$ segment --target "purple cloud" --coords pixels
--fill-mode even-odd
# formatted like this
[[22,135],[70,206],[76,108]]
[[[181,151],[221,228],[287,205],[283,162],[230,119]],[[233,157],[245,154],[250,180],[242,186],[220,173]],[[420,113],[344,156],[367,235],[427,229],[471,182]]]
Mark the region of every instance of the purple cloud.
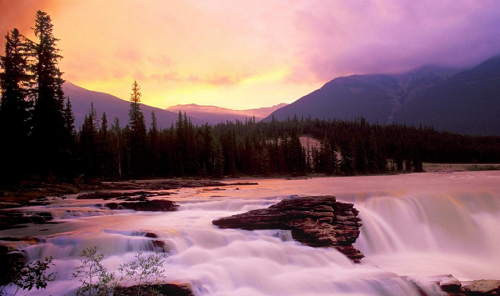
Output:
[[304,36],[304,49],[300,52],[304,68],[298,70],[312,72],[319,80],[328,80],[341,75],[376,73],[395,73],[407,71],[428,64],[455,67],[467,67],[500,53],[500,1],[441,0],[405,1],[396,0],[374,1],[315,1],[297,11],[295,23]]

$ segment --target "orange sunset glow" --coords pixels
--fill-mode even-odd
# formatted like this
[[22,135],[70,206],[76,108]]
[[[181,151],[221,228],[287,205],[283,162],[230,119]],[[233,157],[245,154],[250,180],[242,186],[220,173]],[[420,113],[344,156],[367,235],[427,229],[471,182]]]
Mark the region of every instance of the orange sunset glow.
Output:
[[[408,71],[423,64],[436,63],[455,66],[472,65],[491,55],[498,47],[496,42],[486,41],[494,32],[478,30],[470,25],[471,19],[481,12],[494,11],[498,5],[494,1],[479,3],[462,0],[458,6],[453,1],[431,2],[422,5],[395,1],[291,1],[158,1],[118,1],[54,1],[4,1],[0,5],[3,15],[0,27],[2,34],[15,27],[28,37],[32,37],[32,21],[37,10],[44,10],[52,17],[55,36],[60,39],[58,45],[64,58],[59,62],[65,80],[88,89],[109,93],[124,99],[130,97],[130,86],[134,79],[142,86],[143,103],[163,108],[173,105],[192,103],[238,109],[254,108],[292,102],[334,78],[342,75]],[[471,47],[465,44],[457,37],[475,33],[478,43]],[[494,15],[483,14],[481,26],[485,27],[496,19]],[[448,48],[446,55],[442,54],[441,48]]]

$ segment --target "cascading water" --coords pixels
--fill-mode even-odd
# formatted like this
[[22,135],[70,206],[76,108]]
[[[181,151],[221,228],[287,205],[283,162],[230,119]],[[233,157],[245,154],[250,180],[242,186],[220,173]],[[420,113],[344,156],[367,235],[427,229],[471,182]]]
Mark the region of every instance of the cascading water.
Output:
[[[234,188],[228,187],[214,195],[194,189],[182,189],[172,198],[181,205],[177,212],[160,212],[108,211],[96,206],[94,201],[81,201],[70,198],[58,201],[40,209],[60,214],[57,219],[65,223],[51,225],[43,243],[25,247],[24,251],[30,260],[51,256],[55,257],[57,280],[49,285],[47,290],[22,293],[28,295],[71,295],[80,284],[69,275],[80,263],[78,254],[85,248],[95,246],[106,255],[103,264],[111,271],[115,271],[120,264],[132,261],[136,252],[143,251],[146,255],[158,251],[168,254],[164,261],[165,281],[190,283],[196,295],[419,295],[423,291],[429,295],[442,295],[431,276],[451,274],[460,279],[500,278],[500,232],[496,230],[500,222],[500,189],[497,184],[500,179],[500,173],[494,172],[477,173],[431,174],[343,178],[324,178],[288,181],[284,180],[259,180],[259,186]],[[293,195],[336,195],[339,200],[354,203],[363,221],[360,237],[355,245],[366,255],[361,264],[355,264],[334,249],[306,247],[292,240],[289,232],[277,230],[248,231],[231,229],[219,229],[210,223],[214,219],[269,206]],[[28,229],[0,231],[0,236],[44,235],[38,227]],[[67,216],[61,213],[75,213]]]

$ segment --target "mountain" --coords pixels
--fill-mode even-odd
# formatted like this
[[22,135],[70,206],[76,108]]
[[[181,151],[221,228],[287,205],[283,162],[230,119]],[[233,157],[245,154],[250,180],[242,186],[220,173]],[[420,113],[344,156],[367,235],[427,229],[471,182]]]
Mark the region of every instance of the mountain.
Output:
[[[89,113],[91,102],[93,102],[94,109],[96,109],[99,119],[102,117],[102,113],[105,111],[110,127],[116,115],[119,119],[122,127],[128,124],[129,116],[130,102],[121,99],[112,95],[100,92],[91,91],[75,85],[69,82],[64,82],[63,89],[65,95],[69,97],[72,105],[72,109],[75,117],[75,126],[77,129],[82,126],[85,116]],[[162,128],[167,128],[177,121],[178,115],[177,113],[172,112],[142,104],[141,109],[144,115],[147,128],[151,123],[151,112],[154,111],[157,118],[158,126]],[[191,121],[195,124],[202,124],[203,122],[191,117]]]
[[179,105],[168,107],[166,110],[177,113],[180,111],[196,118],[203,122],[213,125],[217,124],[221,122],[232,121],[238,120],[244,122],[248,118],[255,117],[256,121],[259,121],[278,109],[288,105],[283,103],[270,107],[266,107],[254,109],[242,110],[234,110],[213,106],[199,105],[195,104]]
[[407,124],[432,126],[439,130],[447,130],[464,134],[485,135],[500,135],[500,56],[496,56],[485,61],[472,69],[458,73],[450,78],[429,88],[418,95],[411,101],[404,105],[394,116],[394,122]]
[[274,112],[263,121],[269,121],[274,115],[275,119],[282,120],[293,117],[296,113],[297,117],[309,117],[323,119],[351,119],[363,117],[370,123],[389,123],[402,105],[412,101],[422,92],[435,85],[440,83],[459,71],[455,69],[446,69],[437,67],[427,66],[404,74],[398,75],[375,74],[371,75],[355,75],[336,78],[326,84],[321,88]]

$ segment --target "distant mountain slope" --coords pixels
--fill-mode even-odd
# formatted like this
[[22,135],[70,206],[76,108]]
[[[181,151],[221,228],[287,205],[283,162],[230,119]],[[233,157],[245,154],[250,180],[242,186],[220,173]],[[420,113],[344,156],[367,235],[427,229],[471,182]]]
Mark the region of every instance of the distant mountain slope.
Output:
[[256,121],[259,121],[278,109],[287,105],[283,103],[270,107],[266,107],[254,109],[242,110],[234,110],[213,106],[199,105],[195,104],[179,105],[168,107],[166,110],[178,113],[180,111],[196,118],[203,122],[206,122],[213,125],[217,124],[221,122],[238,120],[244,122],[245,119],[255,117]]
[[323,119],[351,119],[363,117],[370,122],[389,123],[396,112],[406,103],[411,101],[421,92],[445,80],[459,70],[445,69],[434,67],[423,67],[402,75],[388,75],[384,74],[366,75],[355,75],[333,79],[321,88],[303,97],[291,104],[274,112],[263,120],[268,121],[274,116],[277,120],[283,120],[296,114],[300,117],[309,117]]
[[[90,106],[92,101],[100,120],[102,113],[105,111],[110,127],[116,115],[119,119],[122,127],[128,124],[129,116],[130,103],[112,95],[95,91],[91,91],[75,85],[69,82],[65,82],[63,88],[65,95],[69,97],[72,104],[72,108],[75,116],[75,127],[78,129],[83,123],[84,118],[89,112]],[[141,104],[141,109],[145,118],[147,127],[149,128],[151,123],[151,112],[154,111],[158,121],[158,126],[162,128],[168,128],[171,124],[176,122],[179,114],[176,113],[153,107]],[[202,121],[200,121],[195,118],[191,118],[191,121],[195,124],[202,124]]]
[[[337,78],[329,82],[319,89],[305,96],[291,104],[279,109],[263,120],[267,121],[273,117],[278,120],[285,120],[287,117],[292,118],[295,114],[299,117],[307,118],[309,115],[313,118],[326,119],[334,118],[343,119],[349,119],[364,116],[369,122],[375,122],[379,120],[386,122],[391,113],[391,96],[386,92],[380,88],[360,80],[355,76]],[[391,83],[389,76],[373,78],[385,81],[381,83]]]
[[471,70],[461,72],[417,95],[414,99],[403,106],[394,116],[394,121],[398,123],[433,126],[439,130],[447,130],[467,134],[500,135],[500,55],[487,60]]

